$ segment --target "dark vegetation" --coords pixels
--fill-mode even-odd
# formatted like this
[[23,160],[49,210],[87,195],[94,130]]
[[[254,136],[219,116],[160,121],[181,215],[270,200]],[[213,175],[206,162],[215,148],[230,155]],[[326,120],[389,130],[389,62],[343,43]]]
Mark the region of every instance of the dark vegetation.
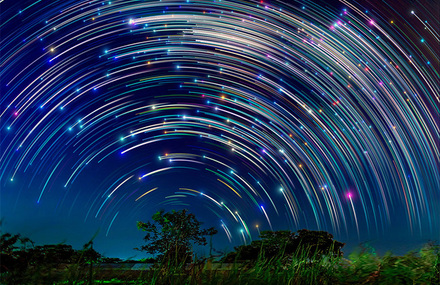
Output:
[[342,256],[342,248],[345,244],[334,240],[332,235],[324,231],[311,231],[303,229],[296,232],[286,231],[263,231],[260,235],[261,240],[252,241],[251,245],[242,245],[234,248],[235,251],[227,254],[222,260],[225,262],[247,262],[254,263],[260,259],[269,260],[281,258],[281,262],[284,264],[291,262],[294,256],[300,254],[304,257],[310,259],[322,258],[325,256],[334,257],[338,257]]
[[[217,256],[213,256],[212,237],[218,232],[213,228],[203,229],[201,223],[194,216],[185,210],[168,212],[160,211],[153,215],[151,222],[138,222],[138,228],[146,232],[145,244],[137,249],[155,256],[139,261],[123,261],[117,258],[104,257],[93,249],[93,241],[85,244],[81,250],[75,250],[69,245],[63,244],[35,246],[33,241],[20,235],[2,234],[0,239],[1,257],[0,284],[180,284],[364,284],[440,284],[440,246],[433,242],[426,244],[422,249],[399,256],[388,253],[383,256],[378,256],[371,247],[361,246],[359,250],[344,259],[342,249],[344,244],[335,240],[331,234],[323,231],[298,230],[297,232],[285,231],[261,231],[260,240],[255,240],[251,244],[235,247],[233,252]],[[193,246],[206,246],[209,242],[210,254],[206,257],[199,257],[193,253]],[[139,270],[132,270],[130,263],[145,263]]]
[[192,244],[205,246],[207,243],[205,236],[211,236],[217,233],[216,228],[201,229],[201,223],[195,218],[194,214],[187,213],[187,210],[175,211],[165,213],[163,210],[156,213],[152,216],[153,222],[137,222],[138,229],[148,232],[144,238],[147,243],[139,249],[150,254],[159,254],[157,260],[161,262],[166,262],[171,266],[176,266],[192,262]]

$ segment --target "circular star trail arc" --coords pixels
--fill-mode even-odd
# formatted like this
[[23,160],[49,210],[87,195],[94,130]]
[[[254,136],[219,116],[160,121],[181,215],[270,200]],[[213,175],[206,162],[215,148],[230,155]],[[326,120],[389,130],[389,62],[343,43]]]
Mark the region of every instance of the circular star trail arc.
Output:
[[2,149],[0,178],[4,189],[18,196],[25,195],[41,205],[51,196],[59,197],[56,207],[81,207],[84,211],[83,220],[100,219],[110,234],[113,223],[121,219],[137,219],[147,209],[165,207],[204,207],[218,222],[228,239],[247,242],[256,237],[260,229],[312,227],[340,233],[379,232],[403,216],[409,229],[433,229],[438,222],[439,179],[438,116],[439,111],[438,72],[438,31],[413,13],[425,28],[421,42],[406,41],[398,19],[389,22],[364,12],[358,7],[343,0],[341,11],[316,4],[244,1],[171,1],[35,1],[17,11],[14,5],[5,12],[1,45],[0,74],[2,83],[1,112]]

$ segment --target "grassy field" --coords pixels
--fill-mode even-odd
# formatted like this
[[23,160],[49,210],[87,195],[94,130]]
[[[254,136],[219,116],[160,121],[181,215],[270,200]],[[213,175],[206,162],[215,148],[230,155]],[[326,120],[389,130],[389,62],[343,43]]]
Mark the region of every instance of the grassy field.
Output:
[[267,261],[262,257],[254,261],[225,264],[206,259],[195,262],[174,267],[165,263],[155,264],[150,269],[134,270],[130,267],[118,265],[123,269],[102,264],[88,264],[84,265],[72,264],[52,264],[28,266],[25,270],[18,270],[1,274],[1,284],[165,284],[169,285],[196,284],[225,284],[229,285],[240,284],[361,284],[440,284],[440,258],[438,246],[428,245],[418,251],[410,252],[402,256],[396,256],[390,253],[383,256],[377,256],[372,249],[363,249],[351,254],[346,258],[338,257],[308,258],[302,253],[293,256],[280,256]]

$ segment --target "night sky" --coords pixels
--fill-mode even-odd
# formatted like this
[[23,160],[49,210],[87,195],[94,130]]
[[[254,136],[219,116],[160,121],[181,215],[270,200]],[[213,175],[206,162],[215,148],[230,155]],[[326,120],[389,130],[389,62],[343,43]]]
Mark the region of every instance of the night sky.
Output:
[[220,231],[214,238],[214,247],[223,251],[256,239],[260,230],[328,230],[349,249],[367,240],[380,250],[402,251],[415,248],[430,239],[440,239],[439,48],[439,25],[440,5],[438,1],[244,1],[232,0],[92,1],[6,0],[1,2],[0,101],[0,188],[1,232],[21,233],[40,244],[65,242],[79,248],[95,236],[95,249],[107,256],[142,258],[146,255],[132,249],[141,245],[144,233],[136,229],[136,221],[148,221],[157,210],[188,209],[207,227],[214,226]]

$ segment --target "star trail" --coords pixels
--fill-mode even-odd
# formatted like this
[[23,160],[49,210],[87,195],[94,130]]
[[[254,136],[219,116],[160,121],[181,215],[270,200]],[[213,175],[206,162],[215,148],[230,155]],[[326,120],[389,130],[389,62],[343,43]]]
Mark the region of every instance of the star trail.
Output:
[[[111,244],[124,242],[137,231],[136,220],[147,220],[158,209],[188,209],[208,225],[219,228],[218,243],[235,245],[247,243],[257,238],[260,230],[309,228],[330,231],[340,240],[393,239],[397,234],[440,239],[439,68],[439,24],[434,11],[439,10],[439,3],[429,2],[413,7],[397,2],[362,2],[270,1],[194,0],[132,1],[40,1],[2,1],[0,70],[1,90],[0,152],[1,216],[8,228],[49,239],[75,239],[72,230],[85,241],[99,230],[97,247],[112,253]],[[127,248],[133,248],[142,241],[137,237]]]

